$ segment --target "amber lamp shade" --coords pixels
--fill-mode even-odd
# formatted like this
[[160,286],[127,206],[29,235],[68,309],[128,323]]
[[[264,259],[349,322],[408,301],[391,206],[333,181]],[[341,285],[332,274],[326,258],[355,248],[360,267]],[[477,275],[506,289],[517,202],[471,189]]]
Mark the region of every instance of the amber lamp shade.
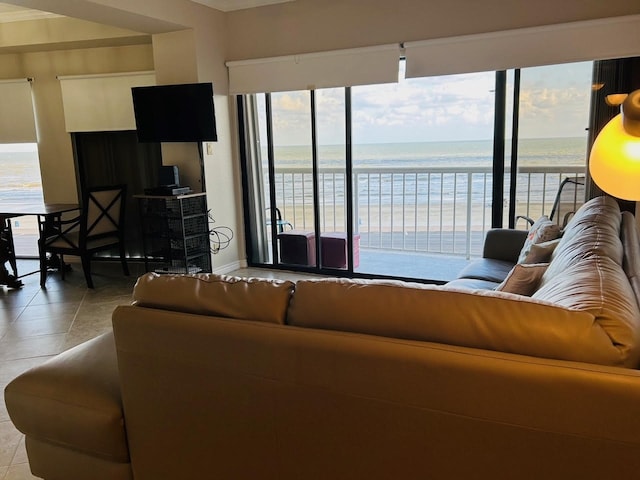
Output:
[[606,193],[623,200],[640,201],[640,90],[636,90],[627,96],[622,104],[621,113],[608,122],[598,135],[592,147],[589,162],[589,169],[592,180]]

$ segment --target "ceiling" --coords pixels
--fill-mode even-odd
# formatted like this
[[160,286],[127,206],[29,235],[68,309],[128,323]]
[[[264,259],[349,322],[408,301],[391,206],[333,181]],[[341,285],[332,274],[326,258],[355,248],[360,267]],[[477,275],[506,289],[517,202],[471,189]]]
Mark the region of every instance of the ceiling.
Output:
[[29,9],[24,7],[1,3],[0,4],[0,23],[17,22],[17,21],[32,20],[56,17],[61,15],[55,14],[38,10]]
[[191,0],[193,1],[224,12],[235,10],[239,10],[280,3],[285,3],[295,0]]
[[[60,15],[55,14],[38,10],[29,9],[24,7],[4,3],[0,3],[0,23],[4,23],[55,17]],[[197,3],[225,12],[251,8],[280,3],[290,2],[296,0],[191,0]]]

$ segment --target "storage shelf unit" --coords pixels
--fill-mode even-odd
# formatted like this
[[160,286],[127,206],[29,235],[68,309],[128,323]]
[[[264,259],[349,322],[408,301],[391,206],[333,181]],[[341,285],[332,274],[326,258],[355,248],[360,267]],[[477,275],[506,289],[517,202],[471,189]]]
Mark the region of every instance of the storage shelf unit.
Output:
[[136,195],[140,203],[140,209],[143,245],[143,251],[146,271],[150,271],[150,264],[154,264],[154,271],[160,273],[190,273],[211,272],[211,257],[208,216],[205,192],[192,194],[172,196]]

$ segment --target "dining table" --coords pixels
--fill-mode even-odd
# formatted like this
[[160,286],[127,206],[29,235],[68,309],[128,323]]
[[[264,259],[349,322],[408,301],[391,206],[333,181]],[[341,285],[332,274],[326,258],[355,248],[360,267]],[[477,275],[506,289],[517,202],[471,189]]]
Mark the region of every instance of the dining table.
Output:
[[[22,284],[21,278],[36,273],[40,272],[40,286],[45,289],[46,272],[48,261],[44,247],[44,241],[52,228],[56,228],[56,222],[60,220],[63,214],[79,210],[80,206],[75,203],[20,202],[12,203],[4,201],[0,203],[0,285],[5,285],[11,288],[20,288]],[[11,219],[19,216],[36,216],[38,220],[38,233],[39,237],[38,244],[39,266],[38,270],[20,275],[18,273],[11,223]],[[10,273],[5,265],[8,261],[13,273]]]

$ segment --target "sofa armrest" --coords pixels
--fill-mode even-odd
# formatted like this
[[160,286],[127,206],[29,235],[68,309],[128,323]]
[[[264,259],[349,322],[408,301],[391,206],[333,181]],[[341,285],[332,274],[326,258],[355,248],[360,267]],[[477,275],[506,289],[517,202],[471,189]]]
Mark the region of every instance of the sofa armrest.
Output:
[[483,258],[488,258],[492,259],[508,261],[516,263],[525,241],[528,233],[526,230],[521,230],[496,228],[488,231],[485,238],[483,250]]
[[72,348],[25,372],[10,382],[5,389],[5,401],[10,417],[17,429],[24,433],[31,472],[39,477],[48,478],[107,480],[129,480],[133,478],[125,429],[115,345],[112,332],[108,332]]

